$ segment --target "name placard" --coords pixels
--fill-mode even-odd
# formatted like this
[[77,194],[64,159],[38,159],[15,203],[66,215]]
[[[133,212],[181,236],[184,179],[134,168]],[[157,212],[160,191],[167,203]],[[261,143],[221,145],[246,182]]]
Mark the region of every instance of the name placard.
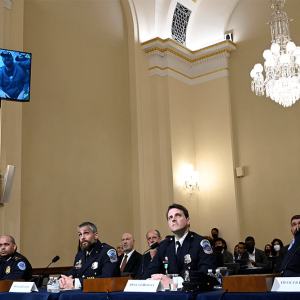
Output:
[[38,290],[34,282],[13,282],[13,283],[9,291],[10,292],[24,292],[29,293],[33,291],[37,291],[38,293]]
[[300,277],[276,277],[274,280],[273,285],[271,291],[274,292],[299,292],[300,290]]
[[128,281],[124,290],[124,292],[151,292],[164,291],[164,289],[162,285],[160,280],[128,280]]

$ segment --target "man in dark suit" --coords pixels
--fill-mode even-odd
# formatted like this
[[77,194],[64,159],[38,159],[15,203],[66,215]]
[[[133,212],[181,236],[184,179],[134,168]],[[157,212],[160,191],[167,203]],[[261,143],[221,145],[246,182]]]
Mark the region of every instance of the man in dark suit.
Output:
[[148,268],[142,276],[141,279],[146,279],[151,277],[158,280],[167,280],[167,276],[162,274],[179,274],[183,279],[184,277],[185,271],[189,271],[190,281],[197,280],[203,274],[207,274],[209,268],[215,270],[216,266],[216,258],[213,252],[209,241],[202,236],[190,231],[190,220],[188,210],[180,204],[174,204],[169,206],[166,216],[170,230],[175,235],[161,242],[158,248],[157,252]]
[[130,276],[134,278],[134,277],[138,275],[139,269],[140,264],[143,256],[134,249],[134,245],[135,241],[133,237],[130,233],[124,233],[122,236],[122,245],[124,252],[125,253],[118,257],[118,265],[120,269],[121,275],[122,276]]
[[[273,272],[276,273],[282,272],[286,267],[286,272],[282,275],[285,276],[290,276],[295,274],[296,273],[300,273],[300,262],[297,254],[296,252],[293,258],[290,256],[288,260],[284,261],[287,254],[288,253],[294,253],[296,248],[297,248],[295,241],[295,234],[300,227],[300,215],[296,215],[291,218],[291,230],[292,234],[294,237],[290,245],[286,245],[286,246],[280,249],[277,261],[276,262],[275,267]],[[293,259],[289,262],[290,257],[291,258]],[[294,276],[298,276],[300,275],[296,275]],[[298,232],[297,237],[299,234]]]
[[222,267],[224,264],[225,263],[233,263],[233,256],[229,251],[225,250],[225,241],[221,238],[216,238],[214,241],[214,249],[217,254],[220,255],[222,261],[219,264],[219,261],[217,261],[218,265],[218,267]]
[[248,254],[249,259],[254,267],[258,267],[269,268],[270,266],[270,264],[265,253],[262,250],[255,248],[255,241],[253,237],[250,236],[245,239],[245,243]]
[[83,279],[106,278],[117,277],[121,275],[118,267],[116,250],[109,245],[102,243],[98,240],[98,232],[96,227],[93,223],[85,222],[78,226],[78,232],[80,243],[81,251],[77,253],[74,263],[74,267],[69,271],[68,276],[62,275],[59,280],[61,289],[62,288],[68,289],[76,287],[83,287]]
[[244,242],[239,242],[238,247],[238,254],[235,255],[235,260],[244,259],[248,259],[248,254],[246,248],[246,246]]

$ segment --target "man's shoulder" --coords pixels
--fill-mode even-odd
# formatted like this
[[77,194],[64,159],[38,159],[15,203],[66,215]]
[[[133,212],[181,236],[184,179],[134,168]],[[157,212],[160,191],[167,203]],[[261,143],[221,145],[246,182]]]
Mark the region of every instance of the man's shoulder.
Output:
[[262,254],[264,254],[266,253],[262,250],[257,248],[255,248],[255,252]]
[[191,238],[198,242],[199,240],[199,242],[204,241],[208,241],[210,243],[208,239],[205,237],[196,233],[191,231],[190,234]]
[[17,252],[16,251],[12,259],[12,260],[16,261],[20,261],[22,260],[28,263],[29,263],[28,259],[23,255]]
[[133,255],[138,258],[142,258],[143,255],[135,250],[132,255]]

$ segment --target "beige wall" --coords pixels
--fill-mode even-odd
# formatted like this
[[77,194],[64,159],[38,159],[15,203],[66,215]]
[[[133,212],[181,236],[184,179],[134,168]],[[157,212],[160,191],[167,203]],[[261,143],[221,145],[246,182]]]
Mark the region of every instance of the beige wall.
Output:
[[32,78],[32,102],[23,105],[22,140],[22,213],[21,217],[22,253],[37,267],[41,266],[58,254],[61,258],[57,265],[71,265],[77,248],[77,235],[76,226],[83,221],[93,221],[98,227],[101,240],[116,247],[123,232],[133,230],[133,211],[131,180],[130,100],[129,95],[127,33],[126,23],[120,1],[29,1],[25,2],[24,27],[24,50],[33,53]]
[[[266,25],[271,15],[268,1],[254,1],[240,0],[228,23],[227,30],[233,30],[234,41],[237,45],[237,50],[233,52],[229,62],[230,74],[229,78],[230,88],[235,157],[235,166],[244,166],[246,170],[246,177],[237,180],[237,188],[238,192],[241,238],[251,235],[255,238],[258,248],[263,248],[265,244],[269,243],[275,238],[280,238],[287,245],[291,240],[289,220],[293,215],[298,214],[300,165],[299,158],[300,142],[299,137],[300,119],[299,121],[300,102],[289,108],[284,108],[266,97],[257,97],[250,89],[251,79],[249,75],[255,63],[263,63],[262,52],[271,46],[271,38],[269,25]],[[300,24],[300,10],[299,2],[291,0],[287,4],[284,10],[293,21],[290,24],[291,37],[298,47],[300,43],[298,31]]]

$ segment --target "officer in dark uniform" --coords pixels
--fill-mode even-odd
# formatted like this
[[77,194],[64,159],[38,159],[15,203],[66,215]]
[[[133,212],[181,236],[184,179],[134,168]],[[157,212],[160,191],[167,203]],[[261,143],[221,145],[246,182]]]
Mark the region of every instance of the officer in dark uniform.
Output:
[[203,274],[207,274],[209,269],[216,269],[216,258],[213,252],[209,241],[203,237],[193,232],[189,231],[190,223],[189,215],[187,209],[181,205],[177,204],[174,204],[168,207],[167,218],[170,230],[174,233],[174,236],[162,241],[159,246],[157,252],[149,266],[140,279],[145,279],[150,278],[152,274],[166,274],[166,269],[169,274],[178,274],[183,278],[186,270],[188,270],[191,282],[198,279]]
[[120,271],[118,267],[116,250],[112,247],[104,243],[101,243],[98,239],[98,234],[96,226],[93,223],[85,222],[78,226],[78,231],[81,248],[82,250],[76,254],[73,268],[69,272],[67,277],[63,275],[59,280],[61,288],[83,287],[83,279],[106,278],[116,277],[120,276]]
[[29,280],[32,276],[32,267],[28,260],[24,256],[17,252],[16,253],[17,246],[13,237],[9,236],[2,236],[0,239],[0,280],[13,280],[20,279]]

